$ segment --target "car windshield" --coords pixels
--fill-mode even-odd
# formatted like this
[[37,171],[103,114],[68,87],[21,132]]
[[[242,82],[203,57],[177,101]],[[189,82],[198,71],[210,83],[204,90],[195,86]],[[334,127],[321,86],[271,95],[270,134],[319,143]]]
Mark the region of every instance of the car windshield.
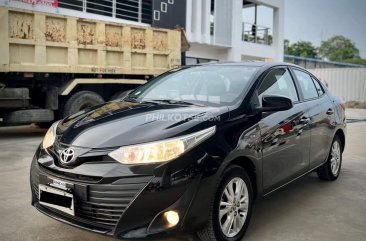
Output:
[[162,102],[174,104],[178,103],[183,104],[192,104],[212,106],[220,106],[232,104],[238,100],[246,87],[249,81],[257,69],[256,67],[240,66],[221,66],[215,65],[213,66],[196,66],[170,71],[157,77],[146,84],[138,88],[129,95],[125,100],[132,99],[138,102]]

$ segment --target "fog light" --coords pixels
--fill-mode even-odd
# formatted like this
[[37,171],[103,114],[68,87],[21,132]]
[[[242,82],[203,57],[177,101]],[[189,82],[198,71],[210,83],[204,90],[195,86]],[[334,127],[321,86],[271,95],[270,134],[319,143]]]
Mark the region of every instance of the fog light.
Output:
[[164,216],[167,222],[172,226],[174,226],[178,224],[179,222],[179,214],[175,211],[168,211],[164,213]]

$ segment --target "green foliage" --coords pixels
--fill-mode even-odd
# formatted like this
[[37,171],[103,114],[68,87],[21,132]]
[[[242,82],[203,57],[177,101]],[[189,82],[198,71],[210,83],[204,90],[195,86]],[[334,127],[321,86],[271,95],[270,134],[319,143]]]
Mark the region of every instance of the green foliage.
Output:
[[357,58],[353,59],[347,59],[342,62],[354,64],[365,65],[366,67],[366,59]]
[[293,44],[290,44],[288,40],[285,40],[285,44],[284,42],[285,48],[285,53],[291,55],[309,58],[316,58],[317,56],[317,49],[311,42],[305,41],[299,41]]
[[334,36],[325,41],[322,41],[321,45],[319,48],[319,53],[321,57],[326,58],[332,61],[337,61],[342,62],[348,59],[359,59],[359,51],[353,42],[349,39],[343,36]]

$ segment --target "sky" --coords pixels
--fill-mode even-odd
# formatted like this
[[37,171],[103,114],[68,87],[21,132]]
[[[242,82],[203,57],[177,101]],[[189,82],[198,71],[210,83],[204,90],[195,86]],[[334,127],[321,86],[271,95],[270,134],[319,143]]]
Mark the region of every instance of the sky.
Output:
[[[312,42],[315,46],[319,46],[321,41],[329,38],[335,35],[342,35],[352,40],[360,51],[361,58],[366,58],[366,0],[285,0],[285,39],[289,39],[291,43],[301,40]],[[271,22],[273,15],[270,8],[262,7],[258,9],[258,24],[263,26],[272,27]],[[243,12],[244,21],[252,22],[253,15],[249,9]]]

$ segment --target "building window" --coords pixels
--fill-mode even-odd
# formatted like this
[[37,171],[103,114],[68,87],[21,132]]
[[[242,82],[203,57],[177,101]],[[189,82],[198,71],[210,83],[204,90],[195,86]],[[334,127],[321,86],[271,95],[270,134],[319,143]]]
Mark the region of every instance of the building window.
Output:
[[112,1],[106,0],[87,0],[86,5],[86,10],[88,13],[92,13],[111,17],[113,14],[113,5]]
[[139,1],[137,0],[116,0],[116,17],[119,18],[128,20],[133,21],[138,21],[139,11]]
[[89,13],[122,19],[149,24],[151,24],[152,20],[152,0],[59,0],[58,3],[59,7],[74,10],[81,11]]
[[58,5],[60,8],[64,8],[74,10],[82,11],[83,9],[83,1],[79,0],[60,0],[58,1]]
[[144,0],[142,1],[141,18],[141,22],[144,23],[151,24],[152,20],[152,0]]

